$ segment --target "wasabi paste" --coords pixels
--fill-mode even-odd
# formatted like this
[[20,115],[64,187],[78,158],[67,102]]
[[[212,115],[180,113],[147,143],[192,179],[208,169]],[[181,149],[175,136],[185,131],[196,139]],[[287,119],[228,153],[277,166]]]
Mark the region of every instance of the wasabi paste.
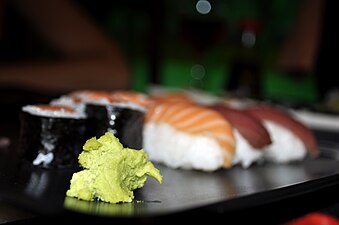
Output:
[[79,172],[74,173],[70,182],[70,188],[66,193],[67,196],[89,201],[97,200],[110,203],[131,202],[134,198],[133,190],[143,187],[147,179],[147,176],[151,176],[161,184],[162,182],[162,176],[159,171],[148,159],[148,155],[143,149],[139,150],[124,148],[117,138],[111,132],[107,132],[98,139],[94,137],[86,141],[82,151],[78,158],[80,166],[85,168]]

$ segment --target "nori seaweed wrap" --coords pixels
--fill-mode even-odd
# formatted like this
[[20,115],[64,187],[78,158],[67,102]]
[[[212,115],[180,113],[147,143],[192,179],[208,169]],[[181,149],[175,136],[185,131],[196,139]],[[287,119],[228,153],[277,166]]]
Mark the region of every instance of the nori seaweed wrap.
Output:
[[19,156],[30,162],[35,166],[47,168],[73,168],[78,167],[78,156],[82,150],[82,147],[86,140],[85,131],[86,133],[86,119],[82,116],[73,115],[70,111],[63,114],[63,110],[67,107],[39,105],[35,106],[27,106],[23,107],[20,116],[20,131]]
[[142,133],[144,121],[144,112],[141,108],[133,107],[133,104],[127,103],[117,103],[103,104],[87,103],[85,109],[87,117],[88,123],[87,132],[87,136],[97,136],[97,137],[101,136],[106,132],[112,132],[120,141],[124,146],[135,149],[141,149],[143,146],[143,142]]

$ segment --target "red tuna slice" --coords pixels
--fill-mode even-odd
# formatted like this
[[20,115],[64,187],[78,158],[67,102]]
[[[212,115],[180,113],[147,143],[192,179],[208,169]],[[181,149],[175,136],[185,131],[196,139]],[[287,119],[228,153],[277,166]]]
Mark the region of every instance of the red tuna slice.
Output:
[[209,107],[220,113],[225,119],[229,121],[232,126],[239,131],[239,132],[248,142],[251,146],[257,149],[260,149],[272,143],[270,135],[268,131],[259,119],[258,119],[247,112],[242,110],[229,107],[221,104],[215,105]]
[[320,153],[316,139],[313,132],[301,122],[295,118],[290,114],[288,112],[278,108],[279,107],[268,105],[259,105],[255,106],[252,106],[244,110],[261,120],[269,120],[284,127],[289,130],[301,139],[309,153],[313,157],[317,157]]

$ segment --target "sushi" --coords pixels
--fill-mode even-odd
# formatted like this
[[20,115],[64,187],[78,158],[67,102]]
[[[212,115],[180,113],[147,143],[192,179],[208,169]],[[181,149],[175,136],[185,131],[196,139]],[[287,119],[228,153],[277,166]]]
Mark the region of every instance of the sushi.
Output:
[[270,135],[268,131],[264,126],[261,121],[253,116],[249,113],[240,109],[232,108],[224,104],[216,104],[209,107],[214,110],[215,110],[225,117],[231,124],[234,128],[236,141],[236,153],[233,161],[233,165],[240,164],[243,168],[247,168],[256,162],[263,162],[264,152],[264,148],[271,144],[272,142]]
[[80,92],[75,96],[82,101],[84,105],[84,109],[87,119],[87,132],[86,137],[102,136],[104,133],[109,132],[113,133],[121,142],[124,146],[135,149],[142,149],[142,131],[144,123],[144,116],[147,104],[147,96],[139,93],[126,91],[89,91],[85,92]]
[[26,105],[22,107],[20,114],[20,128],[19,149],[18,153],[20,158],[30,162],[33,166],[48,168],[62,168],[77,167],[77,158],[82,149],[86,127],[86,121],[84,115],[79,114],[70,107],[64,106],[56,106],[45,104],[36,105]]
[[303,160],[306,156],[315,157],[319,156],[319,150],[315,136],[309,128],[295,118],[289,113],[275,106],[266,104],[259,104],[261,105],[252,106],[245,109],[245,111],[251,114],[262,121],[270,133],[273,143],[265,148],[264,156],[265,160],[277,163],[284,163]]
[[149,154],[150,159],[164,164],[172,168],[193,169],[207,171],[213,171],[222,168],[230,168],[235,154],[235,140],[232,126],[224,117],[214,110],[194,104],[182,102],[175,103],[171,102],[159,102],[150,107],[146,113],[143,134],[143,143],[145,151]]
[[177,103],[181,102],[190,103],[196,103],[190,97],[181,92],[172,92],[168,93],[165,93],[156,95],[152,95],[150,96],[150,100],[153,102],[168,102]]

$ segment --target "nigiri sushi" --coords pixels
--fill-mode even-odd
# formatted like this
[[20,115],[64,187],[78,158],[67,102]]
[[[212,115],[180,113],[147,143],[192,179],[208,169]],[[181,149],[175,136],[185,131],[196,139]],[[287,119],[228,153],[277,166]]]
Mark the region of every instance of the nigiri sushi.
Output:
[[316,139],[312,131],[290,114],[274,106],[268,105],[259,105],[255,106],[247,107],[246,111],[250,113],[254,116],[263,121],[271,136],[272,140],[272,144],[265,149],[264,156],[265,160],[280,163],[285,163],[293,161],[299,161],[305,158],[306,156],[317,157],[319,152]]
[[249,113],[240,109],[232,108],[224,104],[215,104],[209,108],[216,110],[226,118],[230,123],[233,127],[235,131],[236,143],[236,153],[233,162],[234,165],[241,164],[243,168],[247,168],[254,163],[263,161],[264,153],[263,149],[272,143],[271,138],[269,133],[260,120],[256,118]]
[[153,104],[146,113],[143,134],[143,145],[151,160],[162,163],[172,168],[193,169],[208,171],[213,171],[222,168],[230,168],[235,154],[235,139],[232,126],[224,117],[214,110],[191,103],[180,102],[176,103],[170,102],[162,102],[157,104]]

